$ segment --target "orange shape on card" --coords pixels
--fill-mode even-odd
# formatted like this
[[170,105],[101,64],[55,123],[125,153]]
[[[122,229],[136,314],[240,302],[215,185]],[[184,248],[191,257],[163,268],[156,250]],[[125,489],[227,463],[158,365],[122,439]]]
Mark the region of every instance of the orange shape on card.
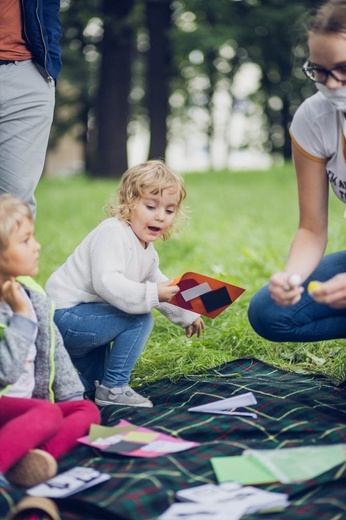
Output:
[[238,298],[246,289],[200,274],[192,272],[188,272],[173,280],[170,285],[178,285],[181,291],[168,303],[197,313],[207,317],[214,318],[222,312]]

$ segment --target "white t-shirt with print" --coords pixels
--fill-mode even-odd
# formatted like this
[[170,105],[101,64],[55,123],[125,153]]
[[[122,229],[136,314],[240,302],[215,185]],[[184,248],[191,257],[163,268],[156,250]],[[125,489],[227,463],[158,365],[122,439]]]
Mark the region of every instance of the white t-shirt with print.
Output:
[[330,102],[325,98],[320,91],[314,95],[306,99],[300,106],[294,115],[290,130],[292,140],[301,152],[312,160],[326,164],[326,172],[328,176],[330,184],[335,194],[342,202],[346,203],[346,122],[344,113],[336,110]]

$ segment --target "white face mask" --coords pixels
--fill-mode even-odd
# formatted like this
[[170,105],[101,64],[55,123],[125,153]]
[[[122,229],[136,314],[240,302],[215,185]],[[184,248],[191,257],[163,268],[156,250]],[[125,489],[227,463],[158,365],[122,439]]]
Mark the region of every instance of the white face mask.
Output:
[[330,102],[336,110],[346,112],[346,86],[342,86],[336,89],[330,89],[324,85],[320,83],[316,83],[317,88]]

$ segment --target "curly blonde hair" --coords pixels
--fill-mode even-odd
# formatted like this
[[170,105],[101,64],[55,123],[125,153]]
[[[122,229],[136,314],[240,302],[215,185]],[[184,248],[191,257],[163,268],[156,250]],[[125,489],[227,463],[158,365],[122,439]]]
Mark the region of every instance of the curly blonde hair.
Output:
[[29,207],[26,203],[14,196],[6,193],[0,195],[0,252],[4,252],[8,247],[10,240],[10,235],[14,230],[19,228],[23,221],[27,219],[33,222],[34,220],[32,213]]
[[[186,190],[184,182],[181,176],[171,170],[160,160],[150,160],[137,165],[127,170],[123,175],[115,195],[111,201],[106,205],[105,210],[106,215],[111,216],[115,216],[120,220],[124,221],[130,224],[130,216],[132,211],[136,206],[140,198],[143,198],[145,190],[149,190],[153,195],[162,194],[163,190],[169,189],[177,193],[178,197],[177,210],[177,215],[186,219],[187,215],[183,207],[182,203],[186,196]],[[175,228],[172,227],[163,234],[161,238],[167,240]]]

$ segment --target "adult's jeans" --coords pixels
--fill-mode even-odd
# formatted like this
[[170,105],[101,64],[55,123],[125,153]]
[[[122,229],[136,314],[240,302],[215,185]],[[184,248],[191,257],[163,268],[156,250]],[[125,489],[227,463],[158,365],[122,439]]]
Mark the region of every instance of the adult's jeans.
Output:
[[63,338],[65,345],[87,391],[95,388],[94,381],[98,380],[105,386],[109,388],[126,386],[129,382],[133,368],[145,345],[153,327],[153,318],[151,313],[139,315],[126,313],[106,303],[85,303],[69,308],[55,310],[54,320]]
[[312,280],[324,282],[337,274],[346,272],[346,250],[325,256],[312,274],[303,284],[304,290],[301,300],[297,304],[287,307],[278,306],[270,296],[267,284],[252,297],[248,311],[248,318],[253,329],[262,337],[271,341],[280,342],[311,342],[325,340],[346,338],[346,309],[336,309],[324,304],[316,303],[309,294],[307,290],[308,283]]

